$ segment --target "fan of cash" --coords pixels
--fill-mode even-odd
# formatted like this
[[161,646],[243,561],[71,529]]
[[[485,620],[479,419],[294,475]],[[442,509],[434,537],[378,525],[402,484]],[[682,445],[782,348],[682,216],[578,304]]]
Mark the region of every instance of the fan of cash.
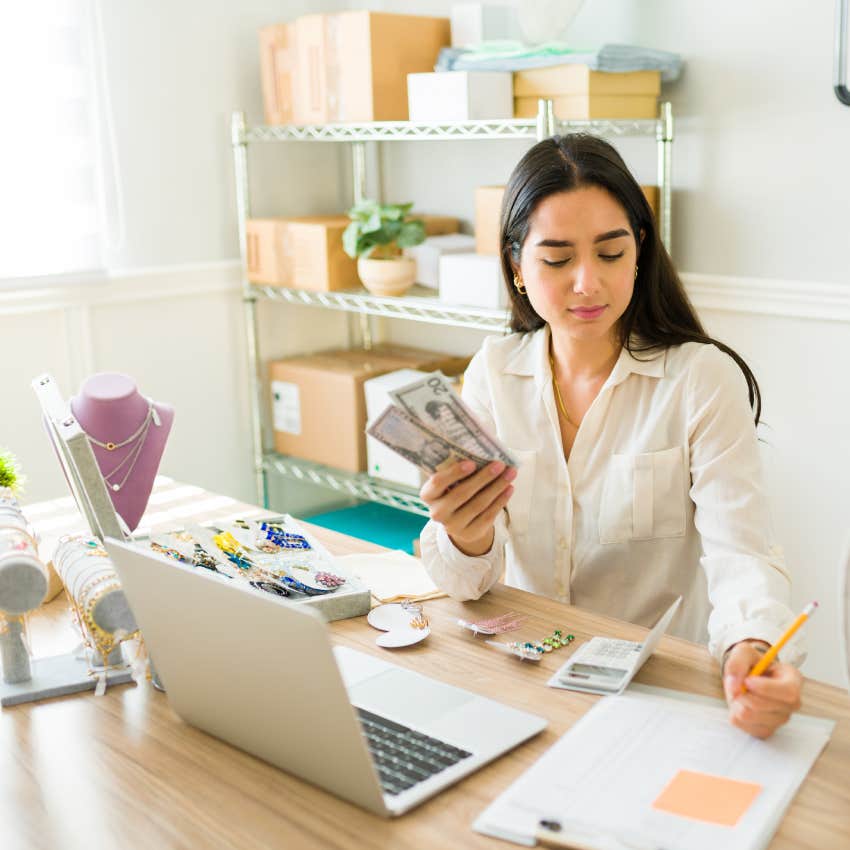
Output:
[[368,434],[427,473],[432,474],[443,466],[461,460],[471,460],[480,468],[497,459],[514,468],[517,464],[501,444],[481,426],[471,411],[452,388],[442,373],[435,372],[389,394],[393,401],[367,428]]

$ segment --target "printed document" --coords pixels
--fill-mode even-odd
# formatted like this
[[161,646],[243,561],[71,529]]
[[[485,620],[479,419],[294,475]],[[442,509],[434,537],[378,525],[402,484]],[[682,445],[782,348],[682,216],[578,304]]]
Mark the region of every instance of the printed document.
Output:
[[560,822],[560,838],[603,850],[757,850],[768,845],[796,791],[828,741],[835,722],[799,714],[764,742],[729,725],[726,707],[718,701],[658,695],[673,692],[657,691],[653,693],[640,692],[603,698],[527,771],[482,813],[473,826],[476,831],[532,847],[540,820]]

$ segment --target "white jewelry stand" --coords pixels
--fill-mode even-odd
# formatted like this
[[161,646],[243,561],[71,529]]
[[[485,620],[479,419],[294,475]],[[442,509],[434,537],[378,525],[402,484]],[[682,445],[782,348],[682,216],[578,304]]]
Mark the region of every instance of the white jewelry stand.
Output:
[[[108,536],[123,540],[128,537],[113,507],[87,437],[71,414],[51,376],[42,374],[31,383],[43,410],[45,426],[78,506],[95,536],[101,539]],[[32,660],[30,680],[14,683],[0,682],[0,705],[6,706],[95,689],[100,677],[91,675],[87,659],[72,653]],[[133,680],[131,669],[124,663],[119,644],[105,661],[123,665],[104,672],[106,686],[127,683]]]

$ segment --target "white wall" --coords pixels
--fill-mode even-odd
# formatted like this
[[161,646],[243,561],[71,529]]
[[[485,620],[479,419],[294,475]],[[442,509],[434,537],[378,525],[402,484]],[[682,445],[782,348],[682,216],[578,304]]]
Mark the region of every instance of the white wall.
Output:
[[[850,408],[843,376],[850,364],[850,268],[845,255],[850,209],[850,111],[831,95],[833,0],[785,0],[780,9],[766,0],[704,3],[688,0],[587,0],[569,35],[577,45],[630,42],[679,51],[687,60],[683,79],[666,90],[677,117],[674,151],[674,256],[711,331],[737,348],[751,363],[764,389],[776,525],[795,575],[795,603],[819,597],[823,608],[811,625],[814,650],[805,671],[837,683],[835,569],[848,529]],[[235,211],[229,132],[230,110],[244,107],[250,124],[261,121],[256,29],[307,12],[366,6],[394,11],[447,14],[451,0],[411,2],[294,2],[102,2],[103,30],[127,225],[127,241],[109,250],[109,267],[128,270],[106,284],[96,282],[57,293],[0,296],[0,442],[17,450],[30,476],[30,498],[43,498],[64,492],[52,459],[47,455],[28,381],[39,371],[51,370],[69,394],[95,369],[125,369],[137,377],[144,392],[177,405],[177,420],[163,464],[164,472],[243,498],[252,497]],[[421,210],[459,214],[471,228],[473,186],[503,181],[527,145],[511,142],[384,144],[384,184],[388,200],[415,200]],[[292,144],[256,148],[252,155],[256,214],[344,210],[350,195],[346,152],[334,145]],[[261,338],[265,355],[344,343],[349,323],[342,315],[262,305]],[[480,344],[481,334],[395,322],[385,334],[409,342],[471,352]],[[654,145],[648,140],[624,140],[617,144],[643,183],[655,175]]]

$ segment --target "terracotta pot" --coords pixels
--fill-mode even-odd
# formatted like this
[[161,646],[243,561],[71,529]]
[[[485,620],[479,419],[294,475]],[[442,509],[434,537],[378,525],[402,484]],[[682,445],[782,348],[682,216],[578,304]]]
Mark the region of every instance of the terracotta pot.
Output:
[[414,259],[409,257],[399,257],[392,259],[359,258],[357,262],[357,268],[360,279],[367,290],[373,294],[381,296],[400,296],[411,287],[415,281],[416,275],[416,263]]

